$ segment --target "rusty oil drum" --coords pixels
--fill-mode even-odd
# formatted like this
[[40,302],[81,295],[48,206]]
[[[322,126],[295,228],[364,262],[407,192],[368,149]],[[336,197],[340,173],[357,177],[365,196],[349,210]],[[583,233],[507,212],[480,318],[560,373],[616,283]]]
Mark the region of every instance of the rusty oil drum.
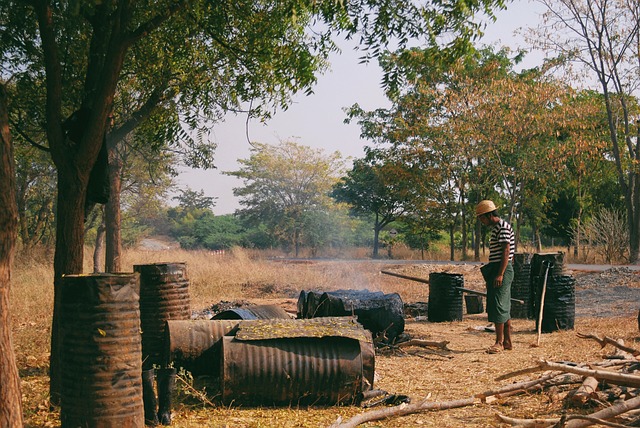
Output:
[[139,275],[135,273],[114,274],[68,275],[62,277],[61,290],[60,337],[61,349],[61,427],[74,427],[119,428],[144,427],[141,373],[142,368],[139,305]]
[[142,351],[143,367],[148,368],[162,364],[162,350],[165,324],[166,320],[185,320],[191,317],[189,290],[186,262],[173,262],[171,263],[161,263],[134,265],[134,271],[140,273],[140,312],[142,332]]
[[[222,365],[221,382],[223,403],[243,403],[257,405],[352,404],[359,400],[363,392],[373,388],[375,354],[371,334],[353,321],[342,322],[338,316],[308,320],[290,320],[290,325],[294,330],[300,326],[297,334],[304,334],[305,326],[310,326],[309,335],[292,337],[286,332],[278,338],[278,319],[272,324],[255,321],[242,321],[235,336],[227,335],[222,338]],[[259,334],[272,339],[242,339],[240,333],[244,326],[253,328]]]
[[195,376],[218,376],[220,371],[221,349],[221,337],[231,333],[238,325],[238,320],[168,320],[166,324],[163,354],[163,364],[183,368]]

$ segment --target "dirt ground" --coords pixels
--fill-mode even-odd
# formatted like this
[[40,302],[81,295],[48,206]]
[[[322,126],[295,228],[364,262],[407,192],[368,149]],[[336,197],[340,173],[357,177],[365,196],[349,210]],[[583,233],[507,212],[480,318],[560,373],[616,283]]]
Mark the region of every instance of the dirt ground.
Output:
[[[464,316],[462,321],[432,323],[423,318],[406,318],[405,332],[413,338],[438,342],[448,341],[447,350],[426,347],[383,348],[376,352],[374,387],[395,394],[408,396],[413,403],[423,400],[439,402],[469,398],[485,391],[498,389],[509,384],[539,378],[545,371],[540,369],[523,375],[501,378],[510,373],[526,368],[537,367],[540,361],[569,362],[589,366],[609,359],[616,350],[610,346],[603,348],[593,340],[579,338],[577,332],[622,340],[628,346],[640,349],[637,315],[640,304],[640,276],[628,269],[615,268],[604,272],[568,272],[576,277],[576,313],[574,329],[538,335],[534,320],[514,319],[513,350],[495,354],[484,352],[494,342],[494,333],[485,329],[488,325],[485,313]],[[587,414],[612,404],[604,401],[592,402],[578,408],[567,406],[565,398],[577,385],[557,387],[501,398],[491,403],[480,403],[457,409],[424,412],[367,423],[362,427],[508,427],[497,419],[498,413],[513,418],[556,418],[564,414]],[[340,416],[343,421],[368,410],[355,406],[323,408],[293,408],[278,410],[234,408],[207,413],[207,422],[197,426],[227,427],[315,427],[328,426]],[[481,290],[484,286],[477,266],[408,265],[385,267],[406,275],[427,278],[430,271],[464,273],[466,288]],[[253,303],[277,303],[294,312],[296,299],[255,300]],[[192,426],[193,415],[183,418],[179,410],[175,419],[178,426]]]

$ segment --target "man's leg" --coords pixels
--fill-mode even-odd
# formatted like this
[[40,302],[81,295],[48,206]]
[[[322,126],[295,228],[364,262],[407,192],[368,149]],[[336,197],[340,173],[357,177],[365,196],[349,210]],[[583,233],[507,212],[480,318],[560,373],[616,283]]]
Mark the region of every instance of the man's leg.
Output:
[[509,350],[513,349],[512,348],[512,343],[511,334],[512,332],[511,319],[508,319],[504,325],[503,329],[504,345],[504,349]]
[[505,324],[503,323],[495,323],[496,338],[496,342],[495,345],[502,347],[504,342],[504,338]]

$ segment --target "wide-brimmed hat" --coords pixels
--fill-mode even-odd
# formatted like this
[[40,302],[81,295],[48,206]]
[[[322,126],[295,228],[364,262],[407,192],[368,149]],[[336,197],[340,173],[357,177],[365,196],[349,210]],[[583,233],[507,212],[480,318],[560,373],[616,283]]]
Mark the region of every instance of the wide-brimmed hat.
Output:
[[495,211],[497,208],[493,202],[494,201],[488,200],[481,200],[476,207],[476,216],[478,216]]

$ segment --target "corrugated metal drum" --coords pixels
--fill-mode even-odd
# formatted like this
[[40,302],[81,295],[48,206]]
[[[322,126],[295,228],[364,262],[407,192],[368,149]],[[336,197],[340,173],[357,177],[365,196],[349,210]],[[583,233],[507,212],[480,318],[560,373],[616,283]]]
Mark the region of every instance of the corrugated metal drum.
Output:
[[[353,320],[337,321],[337,317],[306,320],[290,320],[293,328],[299,328],[299,334],[305,334],[304,329],[309,326],[309,336],[289,337],[289,331],[282,334],[287,337],[275,338],[283,324],[255,324],[260,321],[242,321],[236,337],[226,335],[222,340],[222,393],[224,402],[272,405],[277,404],[340,404],[353,403],[361,397],[362,392],[373,387],[374,355],[370,333],[355,324]],[[254,340],[242,335],[244,325],[258,332],[256,337],[274,337]],[[348,329],[340,330],[345,323],[351,323]]]
[[[542,318],[541,331],[547,333],[562,330],[573,330],[575,321],[575,278],[570,275],[553,275],[548,278],[547,283]],[[537,301],[536,310],[536,328],[540,324],[539,311],[540,305]],[[541,295],[541,290],[538,291],[539,295]]]
[[115,274],[69,275],[62,277],[60,326],[62,379],[61,388],[61,423],[63,427],[119,427],[144,427],[141,373],[142,365],[139,308],[139,276],[135,273]]
[[433,322],[460,321],[463,317],[463,293],[456,288],[464,288],[464,280],[462,274],[430,272],[429,277],[429,288],[428,311],[427,310],[428,321]]
[[527,253],[516,253],[513,260],[514,276],[511,293],[512,298],[521,300],[526,303],[522,304],[512,302],[511,309],[511,317],[518,319],[529,319],[533,318],[533,305],[531,287],[531,254]]
[[162,343],[164,339],[165,321],[170,320],[183,320],[191,318],[189,286],[186,263],[180,262],[173,263],[159,263],[139,265],[134,265],[134,271],[140,273],[140,312],[142,331],[142,355],[144,368],[151,368],[162,363]]
[[221,340],[224,335],[229,334],[238,326],[238,320],[170,320],[166,322],[163,358],[163,363],[167,365],[172,364],[176,367],[181,367],[190,372],[194,376],[208,375],[213,376],[219,375],[221,354]]

